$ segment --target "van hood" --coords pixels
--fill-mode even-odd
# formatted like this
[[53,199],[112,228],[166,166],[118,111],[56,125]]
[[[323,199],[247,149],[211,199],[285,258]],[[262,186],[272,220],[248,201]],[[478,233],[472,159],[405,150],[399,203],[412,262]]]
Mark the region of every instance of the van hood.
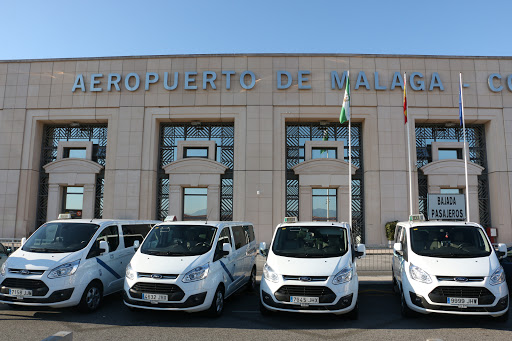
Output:
[[267,264],[276,272],[281,275],[298,276],[330,276],[335,274],[351,263],[350,256],[350,252],[348,252],[341,257],[319,258],[296,258],[280,256],[274,254],[270,254],[267,260]]
[[173,274],[177,275],[184,274],[195,267],[205,265],[210,259],[210,253],[196,256],[161,256],[149,255],[137,252],[130,262],[131,266],[134,271],[139,272],[159,274]]
[[50,270],[60,265],[78,260],[82,258],[83,250],[70,253],[38,253],[23,251],[22,249],[18,249],[7,258],[7,267],[15,269],[40,270]]
[[490,276],[495,269],[499,266],[499,262],[493,258],[493,253],[490,257],[467,258],[445,258],[423,257],[419,257],[411,260],[411,263],[421,268],[431,275],[440,276],[451,276],[472,277],[470,276],[481,277]]

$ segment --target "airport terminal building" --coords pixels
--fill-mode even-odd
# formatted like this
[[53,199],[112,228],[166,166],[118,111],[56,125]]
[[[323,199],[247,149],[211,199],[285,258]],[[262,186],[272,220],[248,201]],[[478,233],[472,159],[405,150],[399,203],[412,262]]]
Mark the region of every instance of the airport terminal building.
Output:
[[[406,76],[413,178],[412,199],[415,213],[455,220],[466,213],[460,197],[469,196],[471,220],[497,230],[496,242],[512,242],[512,58],[385,55],[253,54],[247,55],[189,55],[0,61],[0,238],[26,237],[45,221],[54,219],[63,211],[82,218],[162,219],[169,214],[180,220],[237,220],[254,222],[257,240],[269,242],[276,225],[287,216],[296,216],[301,220],[347,221],[349,217],[349,171],[352,176],[352,226],[357,239],[371,245],[387,244],[384,223],[409,218],[409,186],[407,162],[407,137],[403,111],[404,71]],[[348,76],[351,89],[351,152],[352,166],[348,164],[348,124],[338,122]],[[459,73],[462,73],[468,154],[468,188],[465,184],[463,131],[459,123]]]

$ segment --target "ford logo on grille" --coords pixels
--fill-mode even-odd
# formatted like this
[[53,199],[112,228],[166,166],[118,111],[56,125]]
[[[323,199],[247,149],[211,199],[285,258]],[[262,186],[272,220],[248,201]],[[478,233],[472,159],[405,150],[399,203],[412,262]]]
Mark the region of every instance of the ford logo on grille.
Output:
[[24,275],[28,275],[30,272],[31,271],[27,270],[24,269],[20,271],[20,274]]
[[300,277],[299,280],[305,282],[309,282],[313,279],[310,277]]
[[155,279],[162,279],[162,275],[160,274],[152,274],[152,276],[151,277]]
[[457,277],[456,276],[455,281],[460,282],[467,282],[468,280],[468,278],[464,277]]

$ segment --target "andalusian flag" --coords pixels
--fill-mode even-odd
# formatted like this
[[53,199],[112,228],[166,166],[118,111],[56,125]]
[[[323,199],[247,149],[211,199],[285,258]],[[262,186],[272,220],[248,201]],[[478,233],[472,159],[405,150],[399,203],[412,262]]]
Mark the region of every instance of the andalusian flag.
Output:
[[346,82],[346,86],[345,93],[343,101],[343,105],[340,114],[340,123],[342,124],[345,122],[350,120],[350,90],[349,79],[349,75],[347,72]]
[[403,102],[404,122],[405,125],[407,122],[407,99],[406,94],[407,84],[406,73],[404,73],[404,85]]
[[[323,134],[323,141],[328,141],[328,128],[326,127]],[[321,155],[322,154],[328,150],[326,150],[322,149],[321,151]]]

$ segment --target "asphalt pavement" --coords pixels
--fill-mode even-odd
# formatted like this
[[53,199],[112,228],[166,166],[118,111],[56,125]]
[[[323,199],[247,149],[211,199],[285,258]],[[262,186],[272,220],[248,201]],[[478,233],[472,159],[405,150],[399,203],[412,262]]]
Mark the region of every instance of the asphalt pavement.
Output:
[[117,294],[106,298],[100,310],[91,314],[83,314],[71,308],[60,310],[24,308],[13,309],[9,306],[0,304],[0,341],[31,340],[40,340],[60,331],[73,331],[73,340],[144,340],[230,340],[375,340],[466,340],[512,340],[512,322],[502,323],[487,317],[475,317],[444,315],[428,315],[407,319],[401,318],[398,297],[393,294],[390,281],[385,277],[363,277],[360,282],[360,311],[359,320],[353,321],[341,316],[318,314],[274,314],[270,316],[261,316],[258,309],[258,297],[256,293],[240,292],[229,298],[226,302],[224,315],[216,319],[199,314],[152,311],[133,312],[127,309],[122,302],[121,296]]

